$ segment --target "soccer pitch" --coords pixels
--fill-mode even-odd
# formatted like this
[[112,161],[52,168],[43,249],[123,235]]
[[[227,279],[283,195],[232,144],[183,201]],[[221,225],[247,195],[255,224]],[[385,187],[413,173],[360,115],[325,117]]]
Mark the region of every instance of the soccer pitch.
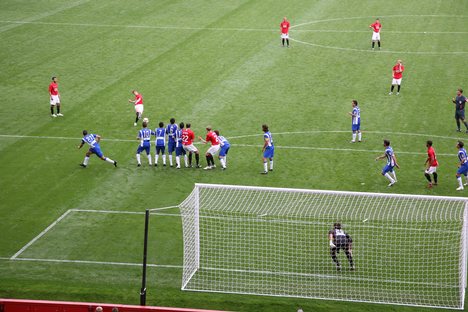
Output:
[[[464,38],[468,30],[467,1],[315,1],[296,0],[288,1],[120,1],[60,0],[18,1],[0,1],[0,87],[2,102],[0,109],[0,297],[125,303],[138,304],[140,291],[144,209],[177,206],[191,193],[194,183],[206,183],[448,196],[466,196],[466,192],[456,192],[456,141],[468,139],[468,134],[455,132],[453,98],[458,87],[468,89],[466,74],[468,44]],[[182,234],[177,208],[169,208],[151,217],[148,283],[148,304],[155,305],[247,311],[333,311],[422,311],[430,309],[304,299],[187,292],[181,292]],[[231,143],[227,171],[149,167],[144,156],[141,167],[136,167],[137,128],[133,127],[134,111],[128,101],[134,88],[144,96],[145,113],[154,129],[160,120],[167,124],[170,118],[191,123],[196,136],[204,137],[207,124],[220,131]],[[118,169],[92,156],[88,168],[79,168],[86,149],[77,150],[83,128],[102,136],[101,146],[105,155],[118,161]],[[390,139],[401,167],[395,187],[387,188],[387,180],[379,174],[385,162],[373,160],[383,153],[382,139]],[[268,123],[276,144],[275,171],[265,176],[261,175],[262,124]],[[425,141],[433,140],[439,163],[439,185],[429,190],[423,173],[426,154]],[[47,87],[52,76],[58,76],[64,118],[50,118]],[[363,143],[351,144],[351,99],[357,99],[361,110]],[[401,58],[405,66],[401,94],[389,96],[392,67]],[[382,22],[382,50],[371,51],[371,24],[377,16]],[[279,24],[285,15],[291,21],[291,48],[281,48]],[[202,165],[207,164],[203,155],[208,147],[198,143]]]

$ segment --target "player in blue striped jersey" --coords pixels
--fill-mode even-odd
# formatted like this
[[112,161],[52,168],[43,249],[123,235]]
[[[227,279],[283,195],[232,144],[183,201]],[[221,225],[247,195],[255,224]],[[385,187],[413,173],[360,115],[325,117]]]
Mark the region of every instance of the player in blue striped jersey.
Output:
[[347,114],[351,115],[352,121],[352,139],[351,143],[355,143],[356,141],[356,134],[358,138],[358,142],[361,142],[360,120],[360,107],[359,109],[357,100],[352,100],[352,104],[353,110]]
[[137,149],[136,156],[137,162],[137,166],[140,167],[141,165],[140,153],[143,151],[147,152],[146,153],[148,158],[148,162],[151,167],[152,163],[152,160],[150,152],[151,140],[151,135],[154,135],[154,132],[147,128],[148,124],[145,120],[142,124],[143,128],[138,132],[137,140],[141,141]]
[[269,170],[273,172],[274,145],[272,135],[267,124],[263,124],[262,127],[264,141],[264,145],[262,149],[263,155],[263,160],[264,170],[261,174],[268,174],[268,165],[267,161],[269,160],[270,162],[270,166]]
[[167,148],[168,146],[168,151],[169,161],[170,167],[173,167],[173,162],[172,155],[175,151],[176,147],[176,139],[175,134],[178,128],[176,123],[175,125],[175,118],[171,118],[170,120],[170,124],[166,126],[166,133],[168,141]]
[[227,168],[227,155],[230,148],[230,144],[228,140],[223,136],[220,135],[218,130],[215,130],[216,135],[217,135],[220,142],[221,147],[219,153],[219,157],[218,155],[221,164],[222,170],[228,169]]
[[468,156],[466,151],[464,148],[464,144],[462,141],[458,141],[457,144],[458,154],[457,154],[459,161],[459,167],[456,174],[457,179],[459,186],[456,190],[460,191],[464,189],[464,187],[462,183],[462,180],[461,175],[465,175],[467,178],[467,183],[465,183],[465,187],[468,183],[468,177],[467,177],[468,173]]
[[175,133],[176,141],[176,147],[175,151],[176,155],[176,168],[178,169],[182,168],[180,166],[180,156],[184,156],[185,167],[187,168],[188,166],[188,158],[186,154],[186,152],[183,147],[182,140],[182,131],[185,127],[185,123],[181,122],[178,129],[177,129]]
[[80,149],[82,148],[84,144],[88,144],[89,148],[85,156],[83,163],[79,165],[85,168],[86,168],[88,164],[90,156],[93,154],[97,155],[99,158],[107,162],[114,164],[115,167],[117,167],[117,162],[109,158],[104,156],[100,148],[100,144],[99,143],[101,138],[99,135],[95,134],[88,134],[87,130],[83,130],[82,135],[83,133],[83,137],[81,142],[79,146],[77,147]]
[[390,182],[389,187],[393,186],[397,181],[396,172],[394,171],[394,167],[400,168],[399,164],[397,162],[396,157],[391,146],[390,147],[390,142],[389,140],[385,140],[384,139],[383,144],[385,148],[385,153],[375,159],[376,161],[382,159],[386,159],[387,163],[386,164],[382,170],[382,175],[386,177]]
[[166,137],[166,129],[164,128],[164,124],[161,120],[161,122],[159,122],[159,128],[156,128],[154,134],[156,136],[155,143],[156,148],[155,161],[155,166],[158,166],[159,153],[160,154],[162,155],[163,162],[163,166],[166,166],[166,157],[165,153]]

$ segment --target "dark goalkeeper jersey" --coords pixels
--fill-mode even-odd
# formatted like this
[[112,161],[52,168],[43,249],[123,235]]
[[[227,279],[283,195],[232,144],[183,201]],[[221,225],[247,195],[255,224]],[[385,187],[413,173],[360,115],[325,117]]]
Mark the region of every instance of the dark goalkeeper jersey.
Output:
[[349,234],[348,234],[341,229],[334,229],[329,231],[329,232],[333,237],[333,243],[338,247],[344,247],[351,243],[352,243],[352,239]]

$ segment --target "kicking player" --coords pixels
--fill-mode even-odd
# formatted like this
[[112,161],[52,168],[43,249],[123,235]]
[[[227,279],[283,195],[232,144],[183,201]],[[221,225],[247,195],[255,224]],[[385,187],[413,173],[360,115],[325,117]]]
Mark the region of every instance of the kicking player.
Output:
[[176,138],[175,134],[178,128],[176,123],[175,125],[175,118],[171,118],[170,120],[170,124],[166,126],[166,133],[168,141],[168,151],[169,161],[170,167],[173,167],[173,160],[172,155],[175,151],[176,147]]
[[394,167],[400,168],[399,164],[397,162],[396,157],[391,146],[390,145],[390,141],[388,140],[384,140],[383,143],[384,148],[385,146],[385,150],[384,154],[376,158],[375,160],[386,159],[387,163],[386,164],[382,170],[382,175],[386,177],[390,182],[391,183],[387,185],[389,187],[393,186],[397,181],[396,172],[394,171]]
[[88,134],[87,130],[83,130],[82,135],[83,133],[83,137],[81,143],[78,147],[78,149],[81,149],[85,143],[89,145],[89,149],[86,153],[83,163],[80,164],[80,166],[86,168],[88,164],[90,156],[93,154],[97,155],[99,158],[107,162],[112,163],[116,168],[117,166],[117,161],[115,161],[109,158],[104,156],[100,148],[100,147],[99,143],[101,138],[99,135],[95,134]]
[[268,165],[267,161],[269,160],[270,164],[270,168],[269,171],[273,171],[273,167],[274,147],[273,140],[271,132],[269,130],[268,125],[264,124],[263,123],[262,128],[264,141],[264,145],[262,149],[263,155],[263,162],[264,170],[261,174],[268,174]]
[[182,144],[184,149],[189,155],[188,154],[189,162],[189,167],[192,167],[192,156],[193,152],[195,154],[196,164],[196,168],[201,168],[201,166],[199,163],[199,152],[197,148],[193,145],[193,140],[195,139],[195,135],[193,131],[190,129],[191,125],[190,123],[187,123],[185,127],[186,128],[182,130]]
[[280,24],[281,33],[282,45],[284,48],[286,42],[288,48],[289,46],[289,32],[290,24],[286,17],[284,17],[282,22]]
[[353,110],[347,114],[351,115],[352,121],[352,138],[351,143],[355,143],[356,141],[356,134],[358,137],[358,142],[361,142],[360,120],[360,107],[359,109],[357,100],[352,100],[352,104]]
[[141,119],[143,112],[144,108],[143,103],[143,99],[141,94],[139,94],[139,92],[135,90],[133,90],[132,93],[134,94],[135,98],[134,100],[129,99],[130,104],[131,103],[134,103],[134,106],[136,114],[136,118],[134,124],[134,126],[136,126],[139,119]]
[[159,166],[158,165],[159,154],[161,153],[163,161],[163,166],[166,166],[166,158],[165,151],[166,139],[165,134],[166,136],[166,129],[164,128],[164,124],[161,120],[161,122],[159,122],[159,128],[155,129],[154,133],[156,137],[155,144],[156,148],[155,161],[155,166]]
[[392,71],[393,76],[392,80],[392,84],[391,89],[389,93],[390,96],[391,94],[392,96],[395,85],[397,85],[397,91],[396,95],[399,95],[401,84],[402,78],[402,74],[405,69],[402,63],[402,60],[397,60],[397,61],[396,65],[393,66]]
[[182,133],[185,126],[183,122],[182,121],[179,125],[179,129],[177,129],[175,133],[176,139],[176,147],[175,151],[176,155],[176,169],[180,169],[180,156],[184,156],[185,167],[187,168],[188,166],[188,158],[186,152],[183,147],[182,140]]
[[457,155],[459,160],[459,167],[456,174],[457,179],[459,186],[459,187],[455,190],[460,191],[464,189],[463,183],[462,185],[462,180],[461,175],[465,175],[465,176],[467,180],[465,184],[464,185],[468,185],[468,158],[466,150],[464,148],[464,144],[462,141],[458,141],[457,145],[458,153]]
[[147,128],[147,122],[143,120],[142,124],[143,128],[139,131],[137,138],[140,142],[136,152],[137,166],[139,167],[141,166],[141,162],[140,155],[142,151],[145,151],[147,155],[149,165],[152,166],[152,160],[150,152],[151,139],[151,135],[152,135],[156,134],[154,132]]
[[[49,85],[50,105],[51,117],[57,117],[57,116],[61,117],[64,115],[60,113],[61,104],[60,95],[58,89],[58,81],[56,76],[52,77],[52,81]],[[54,107],[56,107],[57,114],[54,113]]]
[[[437,169],[438,163],[435,152],[434,148],[432,146],[433,142],[429,139],[426,144],[428,157],[426,160],[425,165],[426,165],[425,176],[429,182],[428,187],[432,188],[433,185],[437,185],[437,180],[438,176],[436,171]],[[433,175],[434,183],[432,183],[431,176],[430,177],[431,173]]]
[[220,135],[218,130],[213,131],[215,132],[218,137],[219,142],[221,147],[219,153],[219,159],[223,170],[227,169],[227,155],[230,148],[230,144],[228,140],[223,136]]
[[328,235],[330,247],[330,254],[334,263],[335,263],[337,271],[341,271],[341,265],[336,255],[341,249],[343,249],[349,262],[350,270],[355,270],[352,253],[352,240],[351,236],[344,231],[341,227],[341,223],[334,223],[333,229],[329,231]]
[[382,26],[378,18],[377,18],[375,22],[368,27],[373,29],[372,42],[372,50],[374,50],[375,44],[377,41],[379,50],[380,50],[381,46],[380,41],[380,31],[382,27]]
[[216,167],[215,163],[214,162],[214,157],[220,149],[220,142],[219,142],[217,134],[213,131],[211,126],[207,126],[206,128],[207,132],[206,139],[204,139],[200,136],[199,135],[199,139],[202,143],[206,144],[208,142],[212,143],[210,147],[205,154],[207,162],[207,167],[204,168],[204,170],[210,170]]

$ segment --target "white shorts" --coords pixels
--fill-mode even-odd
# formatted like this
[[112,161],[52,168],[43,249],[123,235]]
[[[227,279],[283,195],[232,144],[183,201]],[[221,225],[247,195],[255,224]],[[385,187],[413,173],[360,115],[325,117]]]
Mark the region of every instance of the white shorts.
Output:
[[282,39],[289,39],[289,35],[287,32],[286,34],[282,33],[281,36]]
[[402,78],[398,79],[393,78],[392,81],[392,85],[401,85]]
[[198,152],[198,149],[192,144],[188,145],[183,145],[184,150],[187,152]]
[[433,174],[435,171],[436,173],[437,167],[434,167],[433,166],[429,167],[429,168],[425,170],[425,173],[429,174]]
[[373,32],[372,39],[374,41],[380,41],[380,32],[376,33],[378,32]]
[[136,113],[138,113],[142,114],[144,109],[144,108],[143,104],[137,104],[139,105],[135,105],[135,109]]
[[60,99],[59,95],[51,95],[50,98],[50,105],[56,106],[54,105],[58,104],[60,105]]
[[207,153],[208,153],[214,156],[215,155],[217,154],[220,149],[220,144],[216,145],[212,145],[207,151]]

